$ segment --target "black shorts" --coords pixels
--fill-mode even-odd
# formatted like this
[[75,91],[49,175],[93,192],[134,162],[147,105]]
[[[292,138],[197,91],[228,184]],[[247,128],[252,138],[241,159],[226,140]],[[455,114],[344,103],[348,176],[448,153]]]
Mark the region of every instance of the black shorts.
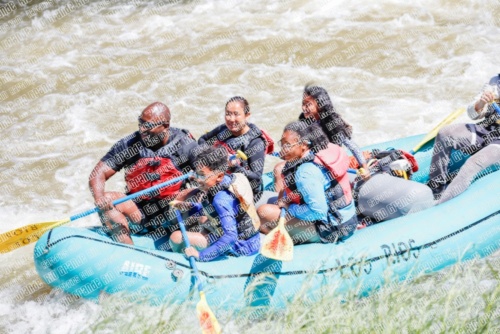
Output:
[[328,224],[322,221],[315,221],[316,230],[320,237],[321,243],[335,243],[343,241],[350,237],[356,229],[357,225],[357,219],[355,214],[354,216],[344,223],[340,225]]

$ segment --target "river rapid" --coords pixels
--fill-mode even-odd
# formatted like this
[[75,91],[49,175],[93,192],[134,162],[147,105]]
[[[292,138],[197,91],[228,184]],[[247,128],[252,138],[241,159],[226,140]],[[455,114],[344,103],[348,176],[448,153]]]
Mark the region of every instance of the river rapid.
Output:
[[[429,131],[455,109],[466,107],[487,81],[500,70],[500,2],[496,0],[452,1],[448,0],[320,1],[291,0],[269,1],[249,1],[49,0],[43,1],[13,0],[0,2],[0,199],[0,233],[35,222],[57,220],[92,207],[93,201],[88,188],[88,177],[93,167],[114,142],[137,129],[137,117],[143,108],[153,101],[165,102],[171,109],[173,126],[187,128],[197,137],[221,123],[226,100],[235,95],[245,96],[250,104],[252,122],[268,130],[274,139],[279,139],[284,124],[297,118],[301,110],[302,89],[307,82],[320,85],[328,90],[338,111],[354,128],[354,141],[361,146]],[[103,310],[101,306],[53,291],[38,278],[33,263],[33,245],[0,256],[0,333],[75,333],[91,331],[89,321]],[[97,215],[74,221],[70,226],[90,226],[99,224]],[[107,189],[122,190],[125,184],[120,173],[110,181]],[[433,282],[439,289],[450,283],[437,277]],[[277,160],[270,158],[265,164],[270,171]],[[484,259],[473,264],[474,269],[485,267]],[[487,286],[498,286],[498,280],[488,279]],[[235,324],[230,332],[246,332]],[[135,310],[130,308],[128,316],[134,318]],[[463,284],[477,285],[472,278]],[[468,121],[465,113],[457,121]],[[280,328],[278,324],[268,332],[274,332]],[[498,253],[489,258],[499,260]],[[197,331],[196,320],[191,329]]]

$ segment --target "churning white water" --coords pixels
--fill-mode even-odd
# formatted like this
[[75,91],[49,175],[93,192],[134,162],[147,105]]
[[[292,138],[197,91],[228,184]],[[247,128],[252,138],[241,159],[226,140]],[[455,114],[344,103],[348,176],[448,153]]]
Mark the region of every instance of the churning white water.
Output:
[[[227,99],[237,94],[249,99],[253,122],[269,131],[274,138],[279,138],[284,124],[297,118],[301,108],[302,89],[307,82],[326,87],[337,109],[354,128],[354,140],[361,145],[427,132],[455,109],[466,106],[490,77],[500,70],[500,3],[495,0],[451,1],[447,0],[385,1],[231,1],[73,0],[13,0],[1,2],[0,11],[0,195],[0,233],[31,223],[61,219],[94,205],[87,184],[92,168],[114,142],[136,129],[139,112],[151,102],[162,101],[171,108],[173,126],[189,129],[197,137],[223,122],[223,109]],[[56,333],[79,332],[89,328],[89,320],[102,311],[101,306],[53,291],[39,279],[34,269],[31,245],[0,256],[0,333]],[[96,215],[73,222],[73,226],[91,226],[99,223]],[[121,190],[125,183],[116,175],[107,188]],[[277,162],[270,157],[265,166],[269,170]],[[435,285],[447,284],[436,279]],[[464,114],[458,121],[467,120]]]

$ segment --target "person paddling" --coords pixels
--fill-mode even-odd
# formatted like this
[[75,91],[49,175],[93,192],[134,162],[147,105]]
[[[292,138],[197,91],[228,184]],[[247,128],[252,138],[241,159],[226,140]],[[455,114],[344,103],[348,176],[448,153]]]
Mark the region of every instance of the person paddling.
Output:
[[229,173],[243,173],[248,179],[252,187],[255,201],[259,199],[263,189],[262,184],[262,176],[263,172],[265,155],[274,151],[274,143],[270,136],[264,131],[253,124],[248,122],[250,115],[250,109],[248,101],[244,98],[239,96],[231,97],[226,103],[225,108],[225,124],[219,126],[199,138],[198,143],[200,145],[199,149],[203,150],[209,146],[223,146],[227,151],[229,156],[234,156],[237,150],[241,150],[248,157],[247,161],[236,158],[230,159]]
[[161,102],[155,102],[146,107],[139,116],[138,123],[139,130],[118,141],[95,166],[89,178],[89,185],[96,205],[101,211],[101,219],[104,225],[109,228],[114,239],[123,243],[133,244],[127,219],[136,224],[141,224],[136,228],[150,230],[156,228],[175,219],[175,214],[170,211],[168,204],[179,192],[183,186],[182,181],[161,189],[150,196],[141,196],[137,200],[125,202],[116,206],[112,206],[112,201],[125,196],[122,192],[105,191],[105,182],[119,171],[124,168],[128,194],[137,192],[177,177],[192,170],[194,158],[188,153],[197,146],[196,142],[188,131],[170,127],[171,116],[169,108]]
[[[250,184],[245,176],[239,173],[226,174],[228,167],[227,153],[223,148],[209,147],[197,155],[195,177],[200,187],[191,191],[200,193],[206,200],[201,203],[185,201],[175,201],[171,203],[175,208],[188,209],[190,214],[195,215],[199,213],[215,223],[216,229],[202,228],[200,232],[187,232],[191,247],[184,250],[187,257],[193,256],[199,261],[210,261],[225,255],[240,256],[245,256],[257,253],[260,247],[260,241],[259,232],[260,222],[255,210]],[[174,251],[180,251],[184,248],[181,231],[175,231],[170,238],[170,242]]]
[[286,225],[295,244],[318,242],[328,243],[341,241],[351,236],[356,228],[357,222],[354,203],[347,173],[349,162],[347,155],[340,146],[330,143],[318,125],[297,121],[287,125],[280,140],[281,148],[280,154],[286,162],[280,176],[284,187],[279,196],[278,204],[262,204],[257,211],[262,223],[261,232],[266,234],[275,227],[282,207],[287,208],[289,215]]
[[[484,86],[482,90],[474,99],[467,109],[467,113],[472,120],[485,119],[477,124],[454,124],[444,127],[439,131],[435,141],[431,163],[429,187],[430,186],[438,203],[443,203],[455,197],[464,191],[472,182],[475,176],[482,170],[500,161],[500,114],[495,111],[491,103],[495,101],[498,103],[500,90],[500,74],[490,79],[489,83]],[[452,149],[461,151],[471,156],[460,169],[457,173],[450,173],[449,167]]]
[[[336,111],[327,91],[323,87],[306,85],[303,92],[302,108],[303,112],[299,115],[299,120],[303,121],[309,124],[313,123],[317,123],[321,128],[327,137],[329,142],[341,146],[343,145],[351,151],[359,166],[361,175],[364,179],[368,179],[370,176],[364,156],[356,143],[351,139],[352,135],[352,126],[347,123]],[[281,163],[276,165],[274,170],[275,188],[277,192],[283,189],[283,185],[279,177],[280,173],[285,163]]]

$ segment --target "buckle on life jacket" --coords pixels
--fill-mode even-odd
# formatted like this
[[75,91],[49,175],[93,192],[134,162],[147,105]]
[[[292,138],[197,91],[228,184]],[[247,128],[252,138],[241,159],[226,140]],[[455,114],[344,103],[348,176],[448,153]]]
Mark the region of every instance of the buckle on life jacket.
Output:
[[153,181],[160,180],[160,174],[158,173],[145,173],[146,179],[149,181]]
[[159,167],[161,165],[161,161],[159,160],[151,160],[147,162],[148,166],[155,167]]

